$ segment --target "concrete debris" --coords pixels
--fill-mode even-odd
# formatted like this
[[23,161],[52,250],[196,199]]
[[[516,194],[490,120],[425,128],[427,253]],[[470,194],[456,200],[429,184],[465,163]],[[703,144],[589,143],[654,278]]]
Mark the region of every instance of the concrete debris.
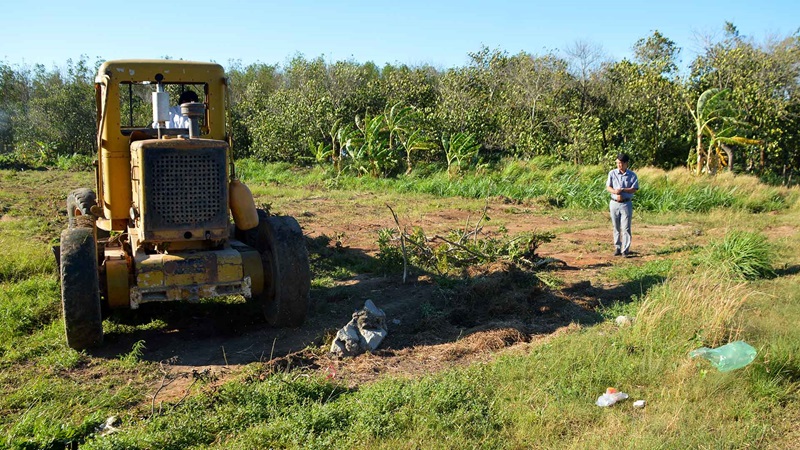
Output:
[[111,416],[107,418],[105,423],[97,427],[95,431],[101,435],[99,436],[105,436],[119,431],[119,429],[116,425],[119,423],[119,419],[115,416]]
[[620,315],[615,320],[616,325],[620,327],[623,327],[632,325],[635,320],[635,318],[630,316]]
[[370,300],[366,300],[364,307],[353,314],[350,322],[338,331],[329,351],[338,357],[353,356],[369,351],[375,351],[383,340],[388,335],[385,313]]

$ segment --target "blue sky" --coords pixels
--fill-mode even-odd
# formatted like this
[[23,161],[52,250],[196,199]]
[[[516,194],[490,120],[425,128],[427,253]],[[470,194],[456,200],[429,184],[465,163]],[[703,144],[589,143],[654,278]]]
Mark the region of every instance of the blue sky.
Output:
[[241,1],[117,2],[46,0],[4,2],[0,23],[0,61],[13,64],[59,66],[82,55],[105,59],[169,57],[190,60],[211,60],[227,65],[230,60],[252,63],[282,64],[298,53],[310,58],[322,56],[329,61],[352,59],[359,62],[425,64],[443,68],[467,64],[468,54],[486,46],[513,54],[523,51],[534,54],[560,51],[579,40],[600,46],[609,60],[630,57],[632,44],[658,30],[682,48],[683,67],[702,49],[702,35],[720,38],[725,20],[735,23],[741,34],[762,42],[769,36],[786,37],[800,28],[800,4],[797,0],[725,1],[586,1],[582,0],[540,1],[409,0],[401,1]]

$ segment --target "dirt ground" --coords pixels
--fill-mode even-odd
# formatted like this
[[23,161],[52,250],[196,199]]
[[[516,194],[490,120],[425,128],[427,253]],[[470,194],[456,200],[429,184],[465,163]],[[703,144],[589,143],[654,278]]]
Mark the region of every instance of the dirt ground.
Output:
[[[641,285],[613,283],[605,274],[610,268],[643,264],[667,249],[687,244],[697,236],[690,226],[650,226],[634,217],[634,258],[612,257],[611,226],[608,213],[600,212],[584,218],[567,218],[567,212],[534,205],[509,204],[500,198],[485,205],[491,220],[483,225],[485,233],[496,233],[501,225],[512,235],[524,231],[552,231],[556,238],[538,249],[538,256],[561,259],[566,265],[556,265],[544,275],[558,283],[551,289],[534,280],[532,273],[503,262],[470,269],[471,281],[443,287],[428,275],[414,275],[403,284],[401,273],[389,277],[363,273],[338,283],[334,288],[314,289],[312,313],[304,325],[297,329],[275,329],[254,318],[245,304],[226,305],[226,309],[197,310],[159,330],[134,332],[110,337],[95,356],[110,357],[129,352],[134,342],[145,340],[143,359],[162,363],[166,377],[155,388],[160,402],[182,397],[195,378],[206,377],[221,381],[238,373],[241,366],[259,361],[261,377],[275,371],[302,369],[316,371],[352,387],[385,376],[410,377],[489,359],[508,349],[521,350],[564,330],[601,322],[596,306],[629,301],[632,294],[640,294]],[[396,226],[389,210],[374,194],[355,194],[347,201],[311,197],[303,200],[301,209],[280,211],[297,217],[310,243],[321,236],[331,238],[327,252],[347,252],[360,258],[376,257],[378,229]],[[369,298],[387,313],[389,335],[375,353],[340,360],[326,353],[333,336]],[[475,225],[482,211],[461,207],[456,203],[448,203],[411,218],[399,213],[402,226],[420,226],[429,234]],[[159,315],[158,309],[137,312],[139,321]],[[325,257],[325,252],[311,250],[311,259]]]

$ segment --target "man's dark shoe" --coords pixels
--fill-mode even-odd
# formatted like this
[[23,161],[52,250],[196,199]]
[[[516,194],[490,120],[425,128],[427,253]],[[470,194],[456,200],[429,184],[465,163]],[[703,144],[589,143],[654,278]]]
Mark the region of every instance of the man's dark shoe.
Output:
[[620,250],[618,248],[616,251],[615,249],[614,256],[620,256],[622,254]]
[[632,257],[632,254],[628,252],[624,252],[623,255],[624,258],[628,258]]

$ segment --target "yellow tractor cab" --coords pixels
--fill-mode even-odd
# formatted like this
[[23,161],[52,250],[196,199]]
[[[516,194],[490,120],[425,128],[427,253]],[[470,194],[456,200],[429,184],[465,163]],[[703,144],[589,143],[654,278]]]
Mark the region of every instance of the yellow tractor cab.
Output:
[[96,190],[81,187],[67,197],[68,228],[62,232],[59,252],[63,308],[67,342],[71,348],[83,349],[103,343],[102,312],[109,309],[137,308],[143,303],[181,300],[192,301],[210,297],[241,295],[261,304],[268,322],[275,326],[299,326],[304,322],[309,306],[310,272],[304,237],[296,219],[286,216],[274,216],[256,208],[250,190],[236,178],[227,123],[227,81],[222,66],[212,63],[165,60],[119,60],[105,62],[99,69],[95,84],[97,109],[97,143]]

